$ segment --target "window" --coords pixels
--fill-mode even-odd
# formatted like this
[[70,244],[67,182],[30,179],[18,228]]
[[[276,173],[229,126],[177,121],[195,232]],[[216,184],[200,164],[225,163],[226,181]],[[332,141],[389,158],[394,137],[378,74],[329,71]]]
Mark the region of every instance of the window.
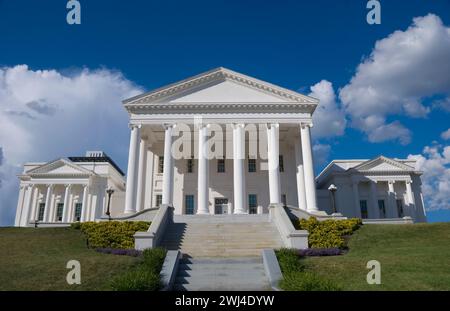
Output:
[[385,201],[383,200],[378,200],[378,205],[380,218],[385,218],[386,216]]
[[156,207],[160,207],[160,206],[162,203],[162,196],[161,194],[157,194],[156,197]]
[[286,194],[282,194],[281,197],[281,201],[284,207],[285,206],[286,208],[287,204],[287,198]]
[[279,155],[279,170],[280,172],[284,172],[284,165],[283,156],[281,155]]
[[192,159],[188,159],[187,162],[187,173],[193,173],[194,165],[194,160]]
[[38,221],[42,221],[44,220],[45,204],[46,203],[39,203],[38,216]]
[[59,203],[57,204],[56,219],[58,221],[62,221],[63,215],[64,204],[63,203]]
[[256,172],[256,159],[248,159],[248,172],[252,173],[255,172]]
[[220,173],[225,173],[225,160],[223,159],[218,159],[217,162],[217,172]]
[[398,217],[403,218],[404,216],[403,201],[401,199],[397,199],[396,202],[397,209],[398,215]]
[[164,156],[159,156],[158,159],[158,173],[163,173],[164,167]]
[[257,195],[255,194],[249,194],[248,198],[249,210],[249,214],[257,214]]
[[186,195],[185,198],[185,214],[189,215],[193,215],[194,213],[194,195]]
[[360,204],[361,216],[363,219],[367,219],[368,218],[367,201],[368,200],[360,200]]
[[74,218],[75,216],[75,221],[79,221],[81,220],[82,204],[83,203],[76,203],[75,206],[75,213]]

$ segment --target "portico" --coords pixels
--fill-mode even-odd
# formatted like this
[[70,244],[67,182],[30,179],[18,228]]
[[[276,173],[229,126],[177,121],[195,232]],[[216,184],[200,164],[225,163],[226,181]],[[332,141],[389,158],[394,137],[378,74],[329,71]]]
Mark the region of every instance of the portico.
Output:
[[311,212],[318,212],[315,188],[314,171],[310,130],[312,126],[312,114],[318,104],[317,100],[240,74],[223,68],[219,68],[163,88],[123,101],[130,116],[130,137],[125,214],[130,214],[162,204],[174,206],[176,213],[215,214],[215,199],[226,199],[230,208],[225,210],[237,214],[247,214],[255,211],[266,212],[269,204],[289,203]]

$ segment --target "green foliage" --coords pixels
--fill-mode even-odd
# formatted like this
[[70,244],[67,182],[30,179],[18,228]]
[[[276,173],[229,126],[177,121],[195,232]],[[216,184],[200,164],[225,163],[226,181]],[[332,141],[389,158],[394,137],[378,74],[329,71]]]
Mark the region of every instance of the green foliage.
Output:
[[297,228],[301,230],[306,230],[310,233],[308,239],[310,248],[330,248],[334,247],[345,248],[345,241],[344,237],[350,235],[361,226],[362,222],[361,219],[355,218],[344,220],[332,220],[318,221],[316,218],[312,217],[307,220],[302,218],[297,225]]
[[134,239],[133,235],[138,231],[147,231],[150,225],[150,222],[139,221],[133,222],[129,221],[125,222],[113,221],[106,221],[104,222],[87,222],[81,223],[81,230],[87,237],[89,246],[93,248],[107,248],[130,249],[134,248]]
[[70,226],[72,229],[79,230],[81,229],[81,223],[79,222],[75,222],[70,225]]
[[162,248],[156,248],[144,250],[142,262],[117,277],[112,281],[111,286],[115,291],[156,291],[161,288],[160,273],[167,251]]
[[308,271],[306,265],[301,260],[296,250],[284,248],[276,251],[276,255],[279,262],[283,277],[279,285],[283,290],[292,291],[329,291],[340,290],[339,286],[333,282],[310,271]]
[[281,289],[288,291],[336,291],[341,290],[339,286],[330,280],[324,278],[314,273],[310,272],[291,272],[283,274],[283,278],[279,284]]
[[298,257],[297,250],[288,248],[280,248],[282,249],[276,251],[276,255],[278,259],[282,273],[284,273],[290,271],[295,272],[299,272],[304,271],[305,267],[304,266],[301,262]]

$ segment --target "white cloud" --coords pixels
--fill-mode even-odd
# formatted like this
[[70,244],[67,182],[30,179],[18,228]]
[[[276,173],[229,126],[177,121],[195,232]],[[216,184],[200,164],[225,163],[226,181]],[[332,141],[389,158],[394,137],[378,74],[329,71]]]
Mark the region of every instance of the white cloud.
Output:
[[441,133],[441,138],[445,140],[450,140],[450,127],[449,129]]
[[433,105],[423,103],[428,98],[439,95],[447,98],[442,103],[448,102],[450,95],[450,28],[446,27],[438,16],[429,13],[427,16],[414,18],[412,25],[406,31],[396,31],[384,39],[377,41],[369,57],[364,60],[358,67],[350,83],[341,89],[339,95],[346,111],[351,117],[352,125],[368,134],[369,141],[376,142],[398,139],[402,144],[408,144],[411,138],[411,132],[397,121],[388,123],[388,116],[397,115],[405,115],[409,117],[423,117],[427,115]]
[[414,159],[417,161],[416,165],[416,169],[423,171],[422,182],[423,183],[422,188],[424,196],[425,204],[427,210],[450,209],[450,146],[435,145],[424,147],[423,154],[413,155],[409,155],[407,159]]
[[331,82],[323,80],[311,87],[311,93],[308,95],[321,100],[313,115],[313,120],[314,126],[312,130],[312,135],[316,138],[322,138],[340,136],[344,134],[346,123],[345,115],[338,105],[332,83]]
[[0,172],[2,183],[0,190],[0,224],[11,224],[15,213],[18,183],[16,175],[20,170],[23,163],[29,161],[48,161],[63,156],[83,154],[86,149],[102,149],[107,152],[114,158],[126,158],[128,141],[127,114],[121,103],[122,99],[138,94],[143,90],[129,81],[119,72],[104,69],[91,71],[86,69],[69,74],[63,74],[55,70],[31,70],[25,64],[12,67],[0,68],[0,146],[3,156]]

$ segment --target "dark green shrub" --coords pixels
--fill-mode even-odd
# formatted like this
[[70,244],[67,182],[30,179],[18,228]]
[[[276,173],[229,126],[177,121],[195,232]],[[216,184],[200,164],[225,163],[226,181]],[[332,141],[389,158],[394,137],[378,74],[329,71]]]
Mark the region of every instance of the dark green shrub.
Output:
[[155,248],[153,249],[147,249],[143,251],[143,265],[147,267],[148,269],[152,269],[154,273],[158,273],[160,272],[167,252],[166,249],[162,248]]
[[303,272],[293,272],[283,273],[283,278],[279,285],[283,290],[290,291],[336,291],[341,290],[339,286],[330,280],[321,277],[314,273],[305,271]]
[[332,248],[334,247],[345,248],[345,241],[344,237],[350,235],[362,225],[361,220],[356,218],[344,220],[332,220],[318,221],[316,218],[312,217],[307,220],[302,218],[297,224],[297,228],[301,230],[307,230],[309,234],[308,240],[310,248]]
[[312,272],[308,271],[306,266],[302,261],[296,249],[290,249],[284,248],[276,251],[276,255],[284,278],[281,280],[279,285],[281,289],[288,291],[327,291],[340,290],[339,286],[333,282],[327,279],[321,277]]
[[133,269],[128,271],[114,279],[111,285],[113,290],[120,291],[155,291],[159,290],[161,286],[160,275],[143,265],[139,265],[139,266]]
[[276,254],[282,273],[289,272],[297,272],[304,271],[305,268],[303,264],[299,259],[299,257],[296,249],[283,248],[281,249],[276,251]]
[[107,248],[130,249],[134,248],[134,234],[138,231],[147,231],[150,225],[150,222],[138,221],[134,222],[130,221],[125,222],[113,221],[107,221],[103,222],[87,222],[81,223],[81,230],[87,237],[89,246],[93,248]]
[[136,266],[120,275],[113,280],[111,285],[114,291],[156,291],[161,288],[160,273],[167,251],[163,248],[155,248],[153,249],[145,249],[142,255],[142,261]]
[[79,222],[75,222],[73,223],[69,226],[73,229],[77,230],[81,229],[81,223]]

